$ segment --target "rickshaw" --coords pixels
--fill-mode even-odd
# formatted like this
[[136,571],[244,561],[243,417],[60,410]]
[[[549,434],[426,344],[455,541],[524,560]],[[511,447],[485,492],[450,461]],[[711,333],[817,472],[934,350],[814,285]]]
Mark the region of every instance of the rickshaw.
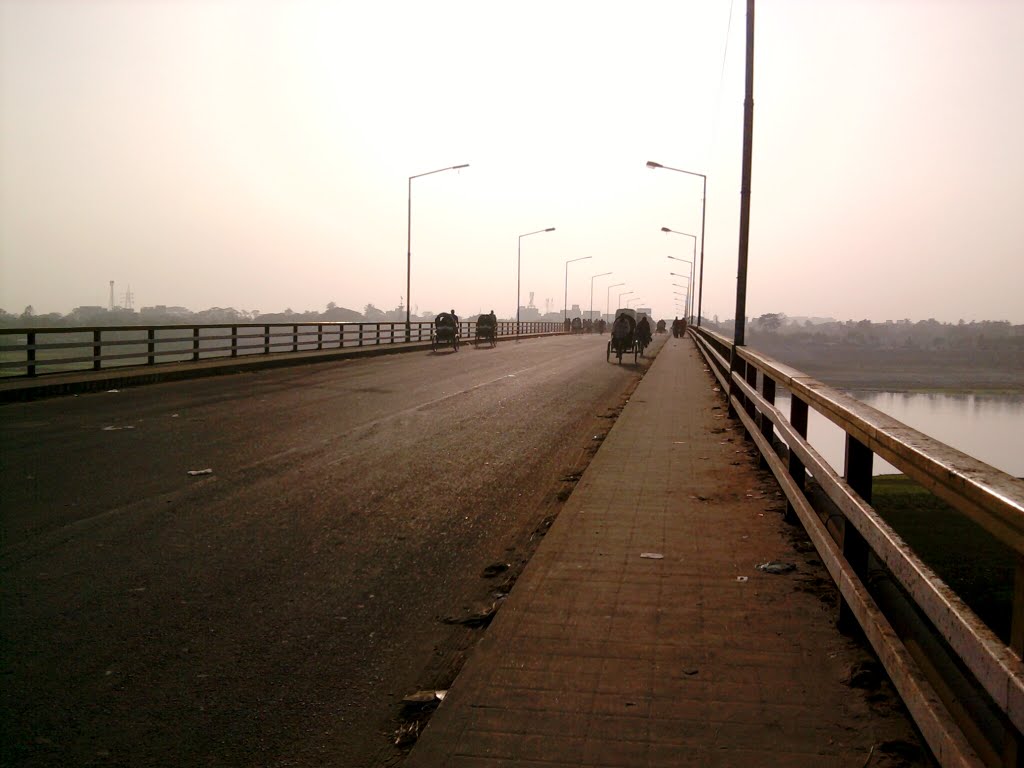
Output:
[[491,312],[490,314],[481,314],[478,319],[476,324],[474,344],[478,346],[482,342],[488,343],[492,348],[496,346],[497,326],[496,316]]
[[449,313],[443,312],[435,317],[433,326],[431,332],[431,346],[434,353],[442,346],[451,345],[454,351],[458,352],[459,342],[459,328],[454,316]]
[[616,310],[615,316],[616,320],[612,323],[611,336],[607,346],[607,354],[606,358],[609,362],[613,353],[615,354],[619,363],[621,364],[623,355],[631,353],[634,355],[634,363],[636,363],[641,350],[639,344],[636,331],[637,323],[635,309],[624,308]]

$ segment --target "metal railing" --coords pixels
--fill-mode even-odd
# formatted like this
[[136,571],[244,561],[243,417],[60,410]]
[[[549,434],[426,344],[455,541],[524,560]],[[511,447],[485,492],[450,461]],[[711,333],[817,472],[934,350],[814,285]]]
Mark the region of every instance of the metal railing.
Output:
[[[1019,765],[1024,717],[1024,482],[958,451],[802,373],[746,347],[733,348],[732,341],[706,329],[689,329],[729,401],[730,412],[738,416],[788,499],[789,513],[799,518],[840,591],[840,626],[859,626],[885,668],[941,765]],[[1016,568],[1009,643],[1002,641],[909,546],[871,505],[873,456],[879,456],[984,529],[1014,553]],[[812,408],[845,432],[846,445],[844,474],[837,473],[806,439],[808,408]],[[789,416],[775,407],[777,386],[790,392]]]
[[[271,354],[398,344],[430,342],[432,322],[418,321],[408,324],[401,322],[327,322],[228,324],[180,324],[176,325],[31,328],[0,328],[0,376],[34,377],[41,374],[136,366]],[[562,332],[562,324],[555,322],[522,322],[498,321],[497,337]],[[459,324],[462,341],[473,341],[476,331],[476,321],[463,321]]]

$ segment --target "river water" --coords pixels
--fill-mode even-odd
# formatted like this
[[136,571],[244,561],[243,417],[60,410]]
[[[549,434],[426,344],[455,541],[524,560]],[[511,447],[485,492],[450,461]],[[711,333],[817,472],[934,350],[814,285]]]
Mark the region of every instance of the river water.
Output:
[[[851,396],[942,442],[1016,477],[1024,477],[1024,395],[950,394],[891,392],[851,392]],[[842,474],[844,457],[844,432],[810,407],[808,422],[808,439],[838,473]],[[873,467],[875,475],[896,473],[901,471],[876,456]],[[789,414],[789,394],[780,391],[775,403],[785,415]]]

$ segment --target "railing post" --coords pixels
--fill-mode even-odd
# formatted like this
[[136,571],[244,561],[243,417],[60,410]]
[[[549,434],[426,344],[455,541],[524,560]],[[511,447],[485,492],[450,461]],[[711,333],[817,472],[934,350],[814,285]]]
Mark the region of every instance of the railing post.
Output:
[[[847,433],[846,440],[844,477],[847,483],[866,503],[870,504],[872,493],[872,476],[873,454],[869,448]],[[866,581],[869,549],[864,539],[848,519],[844,519],[842,548],[844,557],[862,581]],[[855,631],[858,626],[855,616],[846,601],[841,599],[838,625],[841,630],[850,633]]]
[[[1024,658],[1024,558],[1018,553],[1016,557],[1009,649],[1020,658]],[[1005,726],[1005,734],[1002,758],[1004,767],[1009,768],[1019,766],[1021,762],[1019,758],[1022,754],[1021,736],[1012,725]]]
[[27,376],[32,377],[36,376],[36,351],[35,347],[36,343],[36,335],[34,331],[27,332],[26,341],[27,369],[26,367]]
[[375,323],[375,340],[376,338],[375,344],[380,346],[381,342],[381,325],[379,321]]
[[364,328],[363,323],[358,323],[358,342],[357,346],[362,347],[364,344]]
[[728,409],[727,410],[728,416],[733,419],[737,419],[737,414],[733,402],[733,396],[736,395],[739,400],[743,402],[742,390],[735,384],[734,379],[735,374],[745,378],[745,363],[739,355],[735,344],[730,352],[730,362],[729,385],[726,393]]
[[292,340],[293,344],[292,351],[297,353],[298,349],[298,325],[296,324],[292,326]]
[[155,328],[147,328],[147,350],[148,354],[147,361],[148,365],[155,365]]
[[270,326],[265,324],[264,329],[264,354],[270,354]]
[[[791,392],[790,413],[789,422],[802,438],[806,441],[808,428],[808,404]],[[789,452],[789,474],[802,494],[806,484],[806,471],[804,465],[790,445]],[[787,502],[786,522],[796,522],[797,516],[794,508],[791,502]]]
[[101,366],[102,347],[101,338],[102,331],[98,329],[93,331],[93,370],[100,370]]
[[200,360],[199,349],[199,337],[200,331],[199,327],[193,327],[193,343],[192,348],[193,350],[192,359],[194,362]]
[[[767,402],[773,405],[775,404],[776,386],[774,380],[764,373],[762,373],[762,395]],[[773,423],[766,413],[761,413],[761,419],[760,430],[769,445],[770,449],[774,449],[774,427]],[[766,457],[762,454],[760,463],[761,469],[768,469],[769,465]]]
[[323,349],[323,324],[318,324],[317,329],[318,327],[317,342],[317,347],[318,351]]
[[231,341],[231,357],[237,357],[238,353],[238,326],[232,326],[231,329],[232,338]]
[[[757,368],[752,364],[748,363],[745,367],[745,380],[756,392],[757,376]],[[745,409],[752,420],[756,418],[756,406],[753,399],[745,397]]]

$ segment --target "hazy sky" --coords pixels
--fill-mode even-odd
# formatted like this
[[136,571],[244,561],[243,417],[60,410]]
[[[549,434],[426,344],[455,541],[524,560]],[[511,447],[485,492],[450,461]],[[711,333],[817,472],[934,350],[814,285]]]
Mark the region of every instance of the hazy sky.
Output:
[[[589,306],[593,274],[595,309],[604,307],[609,283],[662,316],[677,315],[670,273],[689,269],[665,256],[692,258],[693,239],[658,231],[663,227],[700,234],[700,179],[645,167],[646,160],[708,174],[704,314],[732,318],[735,305],[742,117],[745,4],[743,0],[431,2],[259,0],[0,0],[0,308],[66,312],[78,305],[108,304],[108,280],[134,291],[136,307],[164,304],[270,311],[397,305],[405,290],[408,176],[466,162],[470,167],[412,181],[412,306],[421,310],[515,313],[518,234],[554,226],[556,231],[522,239],[522,302],[562,309],[566,260],[591,256],[569,266],[569,302]],[[1021,193],[1024,170],[1024,3],[1017,0],[763,0],[757,9],[753,183],[747,311],[857,319],[1002,319],[1024,324]]]

